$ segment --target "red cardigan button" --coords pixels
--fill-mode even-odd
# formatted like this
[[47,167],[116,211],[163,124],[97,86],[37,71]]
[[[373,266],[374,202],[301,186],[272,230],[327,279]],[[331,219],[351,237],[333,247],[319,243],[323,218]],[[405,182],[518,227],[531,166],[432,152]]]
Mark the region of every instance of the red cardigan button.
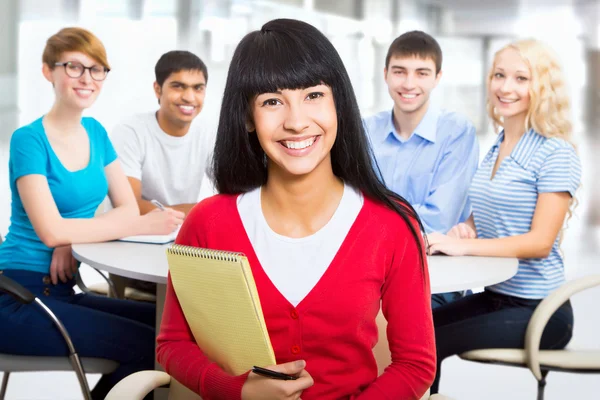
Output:
[[291,348],[292,355],[293,354],[299,354],[301,350],[300,348],[301,347],[297,345],[293,345]]
[[292,309],[292,311],[290,313],[292,319],[298,319],[299,315],[297,311],[294,309]]

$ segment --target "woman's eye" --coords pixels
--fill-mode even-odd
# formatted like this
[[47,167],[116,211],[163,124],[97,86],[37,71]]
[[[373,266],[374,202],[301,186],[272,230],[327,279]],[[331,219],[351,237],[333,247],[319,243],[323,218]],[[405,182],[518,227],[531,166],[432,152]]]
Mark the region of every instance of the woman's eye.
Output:
[[324,96],[324,93],[320,92],[312,92],[314,93],[310,93],[307,97],[309,100],[313,100]]
[[494,76],[496,78],[502,78],[503,76],[503,74],[499,73],[495,73]]
[[275,106],[279,103],[277,99],[268,99],[263,102],[263,106]]

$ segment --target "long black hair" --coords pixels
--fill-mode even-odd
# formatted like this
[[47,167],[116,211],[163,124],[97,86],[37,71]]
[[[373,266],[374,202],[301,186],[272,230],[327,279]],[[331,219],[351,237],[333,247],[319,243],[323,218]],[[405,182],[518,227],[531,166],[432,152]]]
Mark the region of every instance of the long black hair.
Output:
[[305,22],[289,19],[277,19],[266,23],[261,30],[249,33],[239,43],[234,53],[229,69],[221,108],[213,159],[213,176],[219,193],[232,194],[247,192],[265,184],[267,180],[267,169],[264,152],[260,145],[256,134],[247,132],[246,124],[250,117],[250,100],[259,94],[288,89],[303,89],[324,83],[331,88],[336,108],[338,126],[337,137],[331,151],[332,170],[335,175],[370,198],[383,204],[397,213],[408,224],[422,257],[423,247],[415,221],[422,232],[423,227],[417,214],[406,200],[386,188],[375,171],[376,166],[362,122],[359,109],[348,74],[339,55],[333,45],[319,30]]

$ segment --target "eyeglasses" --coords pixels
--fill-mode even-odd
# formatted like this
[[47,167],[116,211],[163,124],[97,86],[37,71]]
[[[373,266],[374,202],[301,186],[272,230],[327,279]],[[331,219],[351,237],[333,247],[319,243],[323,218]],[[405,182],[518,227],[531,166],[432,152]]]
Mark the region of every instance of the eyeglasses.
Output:
[[77,78],[81,77],[84,73],[86,69],[90,71],[90,75],[93,80],[98,81],[103,81],[106,77],[110,69],[102,66],[95,65],[91,67],[86,67],[82,64],[78,62],[67,61],[62,63],[55,63],[55,66],[63,66],[67,75],[72,78]]

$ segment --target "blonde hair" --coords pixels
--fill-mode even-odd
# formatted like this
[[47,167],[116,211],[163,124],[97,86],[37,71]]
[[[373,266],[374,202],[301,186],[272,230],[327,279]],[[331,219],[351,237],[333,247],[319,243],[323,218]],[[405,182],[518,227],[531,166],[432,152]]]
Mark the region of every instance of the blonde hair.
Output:
[[[572,123],[570,119],[570,102],[564,77],[558,58],[552,50],[539,41],[532,39],[527,39],[510,43],[495,53],[494,62],[488,76],[488,90],[494,75],[496,60],[501,53],[508,49],[516,50],[528,67],[531,74],[529,90],[530,104],[525,120],[524,132],[526,132],[533,128],[539,134],[546,137],[555,137],[563,139],[570,143],[577,150],[572,140]],[[498,115],[488,96],[487,103],[487,110],[496,130],[504,126],[502,117]],[[566,223],[571,217],[574,209],[578,203],[577,198],[572,196],[567,214]],[[563,241],[564,229],[561,229],[559,236],[559,244]]]
[[42,56],[42,60],[50,69],[54,69],[56,64],[63,53],[68,52],[81,52],[92,58],[107,69],[111,69],[108,63],[105,47],[96,36],[86,29],[74,27],[69,27],[62,29],[48,39]]
[[[536,132],[546,137],[559,137],[571,143],[572,125],[570,118],[570,103],[565,82],[560,64],[553,51],[537,40],[529,39],[511,43],[496,52],[493,65],[488,75],[488,89],[493,77],[497,57],[504,51],[508,49],[516,50],[528,67],[531,74],[529,91],[530,99],[530,106],[526,116],[524,129],[527,131],[533,128]],[[503,125],[503,120],[497,113],[488,96],[487,103],[487,110],[496,130]]]

